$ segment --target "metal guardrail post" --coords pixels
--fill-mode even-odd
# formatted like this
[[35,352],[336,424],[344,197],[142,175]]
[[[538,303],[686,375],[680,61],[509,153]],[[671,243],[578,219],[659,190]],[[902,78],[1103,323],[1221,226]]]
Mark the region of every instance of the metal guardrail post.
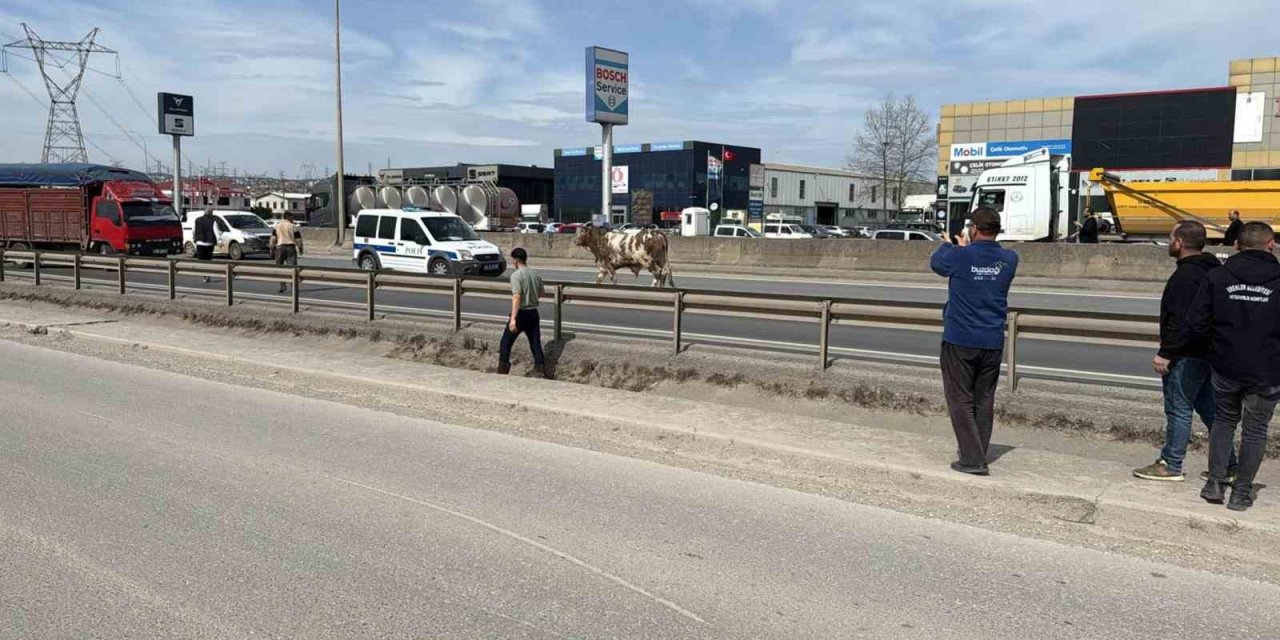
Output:
[[822,302],[820,309],[821,314],[820,323],[820,334],[819,349],[821,361],[820,366],[821,370],[826,370],[829,366],[829,336],[830,330],[832,301],[828,300]]
[[41,265],[42,261],[41,256],[41,252],[37,251],[33,251],[33,274],[34,286],[40,286],[41,282]]
[[117,259],[118,289],[118,295],[126,295],[126,258],[120,255]]
[[297,314],[300,310],[300,295],[301,273],[301,268],[296,266],[292,268],[291,281],[291,299],[292,313]]
[[0,247],[0,282],[5,282],[5,262],[4,255],[5,251],[3,247]]
[[78,252],[73,256],[73,281],[75,290],[80,290],[82,287],[82,254]]
[[462,300],[462,282],[460,278],[453,279],[452,302],[452,315],[454,331],[460,331],[462,327],[462,312],[461,308]]
[[682,345],[682,326],[683,310],[684,306],[683,302],[685,293],[682,289],[674,293],[673,312],[673,352],[678,355],[681,351]]
[[564,284],[556,284],[555,289],[553,333],[553,338],[556,342],[562,340],[563,311],[564,297]]
[[229,262],[225,266],[225,288],[226,306],[230,307],[234,305],[234,290],[233,286],[234,272],[234,264]]
[[1017,340],[1019,312],[1009,312],[1007,324],[1007,342],[1005,351],[1007,372],[1008,379],[1010,387],[1010,391],[1016,392],[1018,383],[1017,368]]
[[367,307],[367,322],[373,322],[375,318],[375,306],[376,272],[372,271],[367,273],[366,305]]
[[167,261],[167,280],[168,296],[170,300],[176,300],[176,286],[177,264],[175,260],[171,259]]

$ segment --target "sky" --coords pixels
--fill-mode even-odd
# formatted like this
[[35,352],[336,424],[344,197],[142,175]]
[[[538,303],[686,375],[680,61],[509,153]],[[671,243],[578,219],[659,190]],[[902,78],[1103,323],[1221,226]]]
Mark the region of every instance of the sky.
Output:
[[[888,95],[913,94],[933,118],[943,103],[1226,85],[1230,59],[1280,55],[1273,32],[1275,0],[1074,0],[1066,3],[1031,0],[597,0],[342,0],[345,159],[348,171],[467,162],[553,165],[553,149],[599,144],[599,126],[584,121],[584,48],[595,44],[631,53],[631,125],[616,129],[616,144],[694,139],[760,147],[765,161],[843,167],[866,108]],[[197,137],[184,140],[184,156],[199,165],[212,164],[258,175],[317,176],[336,166],[332,1],[325,0],[6,0],[0,7],[0,40],[22,39],[24,21],[45,40],[77,40],[99,26],[98,42],[119,52],[120,81],[114,55],[92,57],[78,106],[91,160],[141,168],[146,156],[170,162],[171,141],[157,133],[154,96],[159,90],[195,96]],[[34,62],[10,55],[0,86],[0,162],[39,162],[47,114],[47,95]]]

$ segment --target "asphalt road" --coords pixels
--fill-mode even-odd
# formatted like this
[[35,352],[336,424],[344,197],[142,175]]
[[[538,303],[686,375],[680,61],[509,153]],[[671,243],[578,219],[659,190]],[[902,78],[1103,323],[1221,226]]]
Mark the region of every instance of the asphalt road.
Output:
[[[1151,353],[1146,349],[1119,346],[1025,339],[1019,343],[1019,366],[1040,368],[1042,374],[1056,370],[1130,376],[1150,384],[1156,380],[1150,366]],[[773,349],[777,348],[816,349],[818,329],[814,323],[688,314],[683,327],[689,342],[716,341],[725,336],[748,348]],[[866,297],[871,299],[945,301],[946,286],[837,284],[690,276],[681,279],[681,286],[750,291],[776,291]],[[938,355],[939,334],[915,330],[833,325],[830,336],[834,356],[914,361]],[[578,328],[628,334],[638,332],[657,339],[672,329],[670,313],[571,306],[566,311],[566,322],[576,324]],[[1158,299],[1083,292],[1019,292],[1012,302],[1040,308],[1110,311],[1158,311]],[[452,302],[446,297],[387,291],[378,294],[376,303],[411,309],[449,311]],[[345,302],[355,306],[364,304],[364,291],[314,283],[302,286],[304,299]],[[509,302],[472,297],[464,301],[465,313],[497,317],[508,314]],[[594,280],[589,270],[542,270],[545,278],[584,281]],[[235,290],[262,295],[275,294],[275,284],[240,280]],[[181,276],[178,285],[188,289],[221,290],[221,281],[205,284],[195,277]],[[316,266],[351,267],[351,262],[335,257],[311,257],[302,262]],[[163,285],[164,275],[132,272],[129,282]],[[85,277],[113,281],[115,274],[87,271]],[[543,304],[543,321],[551,319],[552,308]],[[49,273],[67,275],[70,269],[47,268]]]
[[0,393],[6,400],[0,426],[0,637],[372,637],[921,638],[980,639],[1184,637],[1270,639],[1280,627],[1280,591],[1277,587],[964,526],[578,449],[180,376],[1,342]]

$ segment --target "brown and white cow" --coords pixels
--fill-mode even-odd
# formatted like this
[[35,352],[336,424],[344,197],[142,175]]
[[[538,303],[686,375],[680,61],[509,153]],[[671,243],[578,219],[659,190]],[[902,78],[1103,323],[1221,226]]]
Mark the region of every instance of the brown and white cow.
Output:
[[577,245],[588,249],[593,255],[599,271],[595,282],[600,285],[607,276],[616,285],[616,272],[620,269],[630,269],[637,278],[641,269],[647,269],[653,276],[653,287],[674,286],[674,279],[668,263],[669,242],[667,236],[658,231],[646,230],[631,234],[608,230],[587,224],[579,229],[575,241]]

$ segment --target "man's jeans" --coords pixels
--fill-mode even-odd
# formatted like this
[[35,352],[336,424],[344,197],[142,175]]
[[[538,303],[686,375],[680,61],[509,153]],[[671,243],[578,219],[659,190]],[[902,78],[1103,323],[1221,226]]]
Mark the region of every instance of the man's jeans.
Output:
[[1181,474],[1192,429],[1194,415],[1198,414],[1208,429],[1212,431],[1216,413],[1211,368],[1206,360],[1195,358],[1178,358],[1173,361],[1168,374],[1163,379],[1164,408],[1167,420],[1165,442],[1160,454],[1170,471]]
[[1233,486],[1236,491],[1251,491],[1253,483],[1262,461],[1266,446],[1268,426],[1280,397],[1280,387],[1257,386],[1245,385],[1214,372],[1213,383],[1216,400],[1216,414],[1215,423],[1210,435],[1210,465],[1209,474],[1211,479],[1225,482],[1234,448],[1234,435],[1237,424],[1242,424],[1242,431],[1237,478]]

